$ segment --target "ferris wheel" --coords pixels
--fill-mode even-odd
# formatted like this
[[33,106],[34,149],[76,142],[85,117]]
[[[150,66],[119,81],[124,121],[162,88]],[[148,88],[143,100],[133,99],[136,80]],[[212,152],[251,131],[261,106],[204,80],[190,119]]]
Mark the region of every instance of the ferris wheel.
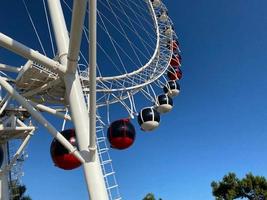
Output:
[[[0,173],[0,200],[10,199],[10,173],[23,157],[23,153],[36,128],[34,121],[44,126],[54,139],[51,143],[50,151],[52,160],[57,167],[66,170],[71,170],[82,166],[90,199],[95,200],[122,200],[109,153],[109,149],[118,150],[123,150],[132,146],[136,137],[136,129],[132,123],[135,119],[140,127],[140,132],[151,132],[159,126],[162,115],[171,111],[174,104],[174,99],[180,92],[179,81],[182,77],[181,64],[181,58],[178,38],[174,30],[174,25],[168,15],[168,10],[161,0],[89,0],[38,0],[41,5],[40,9],[33,7],[27,0],[21,0],[39,45],[37,49],[27,46],[27,41],[18,41],[4,33],[0,33],[0,46],[26,59],[20,68],[4,63],[0,65],[0,84],[1,88],[0,115],[0,141],[1,145],[0,158],[2,165]],[[46,33],[41,33],[35,15],[36,10],[43,10],[44,23],[47,27]],[[57,129],[54,121],[42,113],[47,113],[59,119],[62,125],[61,130]],[[8,155],[9,149],[8,145],[15,142],[17,148],[12,155]]]

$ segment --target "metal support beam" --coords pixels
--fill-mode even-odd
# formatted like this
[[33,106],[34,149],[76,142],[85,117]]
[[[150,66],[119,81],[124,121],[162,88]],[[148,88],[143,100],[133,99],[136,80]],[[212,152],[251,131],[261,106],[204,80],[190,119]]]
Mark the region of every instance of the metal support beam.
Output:
[[26,137],[21,144],[16,152],[13,156],[9,163],[5,166],[3,166],[3,171],[2,169],[0,175],[7,173],[9,172],[7,171],[10,171],[12,167],[16,162],[19,157],[29,142],[30,139],[33,134],[34,130],[32,130]]
[[69,150],[69,152],[76,156],[83,164],[85,161],[80,154],[76,148],[66,140],[66,138],[56,130],[52,124],[43,117],[30,103],[26,101],[26,99],[19,94],[12,86],[1,77],[0,78],[0,85],[19,103],[25,108],[26,108],[33,118],[45,127],[52,135],[54,137],[67,149]]
[[97,1],[95,0],[90,0],[89,3],[90,12],[89,13],[89,25],[90,29],[89,34],[90,43],[89,52],[89,68],[90,94],[89,100],[90,128],[90,144],[89,148],[93,150],[96,148],[96,66],[97,54],[96,56],[97,48]]
[[0,64],[0,70],[5,71],[17,73],[19,73],[19,72],[21,69],[21,67],[16,67],[4,64]]
[[[86,9],[87,0],[77,0],[73,1],[74,5],[73,10],[70,38],[69,38],[61,5],[59,0],[48,0],[48,4],[50,12],[52,24],[53,26],[61,64],[67,65],[67,72],[64,77],[66,89],[66,96],[70,105],[71,117],[75,127],[79,148],[86,161],[83,165],[85,177],[89,194],[91,200],[108,200],[108,196],[98,156],[93,156],[89,152],[90,139],[89,124],[89,118],[80,80],[79,76],[76,70],[81,41],[83,23]],[[93,154],[97,155],[97,150],[95,150]],[[92,157],[96,157],[94,161]]]
[[[8,180],[9,174],[7,173],[3,173],[5,174],[0,174],[0,200],[9,200],[9,184]],[[1,166],[0,165],[0,170],[2,170],[4,166],[8,164],[8,155],[7,142],[3,143],[5,144],[1,144],[0,148],[2,148],[3,152],[3,162]],[[3,100],[2,97],[2,88],[0,85],[0,97],[1,103],[0,101],[0,106],[2,106],[0,112],[1,115],[3,111],[7,105],[8,102],[10,98],[10,96],[8,95],[5,96]],[[1,117],[1,123],[3,123]]]
[[9,50],[23,57],[36,62],[46,67],[56,71],[59,73],[63,73],[66,71],[66,67],[53,60],[30,48],[5,35],[2,33],[0,33],[0,46]]
[[45,106],[42,104],[40,104],[30,101],[30,105],[31,104],[36,108],[41,111],[43,111],[54,115],[58,117],[62,118],[66,120],[70,120],[71,122],[71,117],[68,115],[58,111],[52,108]]
[[69,45],[68,49],[69,49],[68,53],[67,70],[68,71],[72,73],[76,73],[77,66],[80,49],[81,40],[83,31],[83,27],[86,10],[87,1],[85,0],[76,0],[72,2],[74,3],[73,4],[72,21],[70,34]]
[[0,116],[6,108],[11,98],[11,96],[7,95],[6,95],[2,101],[1,103],[4,102],[2,105],[0,105],[1,106],[0,111]]
[[[9,192],[9,186],[8,182],[9,183],[8,179],[9,175],[8,173],[3,173],[1,174],[0,175],[0,200],[10,200],[9,195],[10,197]],[[4,166],[8,164],[8,154],[7,143],[3,144],[2,143],[1,148],[2,148],[4,153],[3,164],[1,167],[1,171],[2,170]]]
[[61,79],[59,78],[57,79],[56,79],[47,83],[46,83],[43,85],[30,91],[26,92],[22,94],[25,97],[34,96],[34,95],[46,90],[47,90],[53,87],[56,87],[57,84],[61,83]]

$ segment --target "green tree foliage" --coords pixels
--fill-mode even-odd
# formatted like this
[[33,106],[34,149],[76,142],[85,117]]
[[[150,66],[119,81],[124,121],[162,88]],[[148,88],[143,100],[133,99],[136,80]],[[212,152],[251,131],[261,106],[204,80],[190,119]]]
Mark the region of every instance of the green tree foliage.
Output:
[[16,182],[11,182],[10,186],[11,188],[11,200],[32,200],[30,196],[25,196],[26,188],[26,186],[25,185],[21,185]]
[[156,200],[156,199],[153,193],[149,193],[142,199],[145,200]]
[[[149,193],[142,199],[145,200],[156,200],[156,199],[153,193]],[[162,200],[160,197],[159,200]]]
[[265,178],[266,177],[259,176],[255,176],[251,173],[247,174],[245,178],[241,179],[238,179],[234,173],[228,173],[230,174],[224,176],[222,180],[222,181],[217,182],[213,181],[211,184],[212,190],[213,195],[214,195],[216,200],[227,200],[242,199],[244,198],[250,200],[267,200],[267,182]]

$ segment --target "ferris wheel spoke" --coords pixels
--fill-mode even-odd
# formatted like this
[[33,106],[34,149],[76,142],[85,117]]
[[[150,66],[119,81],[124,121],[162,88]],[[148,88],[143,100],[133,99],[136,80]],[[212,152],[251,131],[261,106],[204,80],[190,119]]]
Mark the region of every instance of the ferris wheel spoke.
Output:
[[24,6],[28,16],[33,28],[37,38],[41,47],[42,51],[46,57],[46,55],[47,55],[42,43],[42,42],[39,35],[34,23],[34,22],[28,8],[26,2],[25,4],[25,0],[22,0]]
[[105,25],[105,24],[99,11],[98,14],[98,15],[103,25],[104,29],[108,36],[115,51],[117,56],[118,57],[121,64],[123,68],[125,73],[127,73],[126,67],[125,66],[120,55],[119,54],[117,49],[111,36],[109,33],[109,32],[106,26]]
[[150,102],[153,102],[154,100],[154,99],[149,92],[148,92],[143,88],[142,87],[141,92],[146,99]]
[[[102,46],[98,41],[97,43],[97,47],[99,47],[99,48],[104,54],[108,59],[109,61],[112,65],[113,66],[115,67],[117,71],[121,74],[124,73],[119,69],[121,68],[118,68],[117,64],[115,64],[113,60],[107,52],[103,46],[102,48]],[[97,66],[98,72],[101,77],[101,71],[99,67],[100,66]],[[86,34],[86,28],[84,28],[85,36]],[[87,41],[89,44],[89,41],[87,37]],[[103,26],[102,28],[104,29]]]
[[139,5],[143,5],[141,3],[142,1],[142,3],[146,1],[147,0],[143,0],[139,1],[140,3],[141,4],[135,3],[138,1],[134,0],[128,0],[138,8],[141,10],[143,11],[141,12],[148,13],[149,14],[148,10],[145,8]]
[[[119,73],[123,73],[117,66],[105,50],[98,41],[97,44],[97,45],[100,49],[105,55],[113,65]],[[83,30],[83,34],[85,38],[89,45],[88,31],[89,32],[88,28],[84,25]],[[72,12],[72,9],[65,0],[63,0],[63,2],[70,12]],[[86,64],[88,65],[87,59],[85,57],[82,52],[81,50],[80,53],[80,54]],[[101,75],[101,73],[99,67],[97,66],[98,73]],[[104,31],[105,29],[105,28],[99,24],[101,23],[99,22],[97,22]]]
[[137,59],[140,65],[142,65],[142,64],[134,48],[133,49],[133,44],[129,39],[129,38],[126,33],[119,20],[118,21],[118,17],[115,13],[110,3],[109,2],[108,0],[107,2],[108,6],[116,20],[121,30],[120,32],[122,33],[129,44]]
[[[151,28],[151,30],[149,31],[153,32],[154,28],[155,28],[153,24],[146,19],[148,18],[144,16],[143,12],[139,12],[137,16],[137,14],[136,10],[133,9],[130,5],[128,1],[127,0],[125,4],[123,1],[119,0],[117,0],[120,6],[123,10],[125,12],[122,6],[123,5],[127,6],[128,8],[135,17],[136,20],[132,19],[129,18],[127,14],[125,14],[129,22],[134,30],[138,33],[135,29],[133,25],[134,24],[141,28],[146,33],[148,37],[146,38],[149,39],[153,44],[155,41],[151,39],[154,39],[155,37],[155,35],[152,35],[148,30],[148,28]],[[141,22],[140,17],[141,16],[142,16],[142,20],[147,23],[146,24],[144,27],[144,23]],[[146,43],[146,41],[145,39],[141,39],[143,40],[141,41]],[[144,45],[143,43],[144,47],[147,47]],[[138,21],[138,23],[135,22]],[[138,16],[139,14],[139,18]],[[146,29],[145,27],[146,25]]]
[[49,19],[47,11],[47,7],[45,1],[46,0],[43,0],[43,5],[45,14],[46,22],[48,30],[50,41],[52,51],[53,55],[54,58],[56,54],[55,52],[55,49],[52,35],[50,25]]
[[[119,7],[118,9],[118,6],[114,5],[115,3],[116,2],[112,3],[109,4],[113,4],[116,9],[118,12],[122,12],[127,19],[128,22],[131,26],[131,28],[130,28],[136,35],[140,40],[142,44],[146,51],[147,51],[148,55],[150,55],[150,51],[147,48],[147,46],[151,48],[151,49],[155,49],[150,45],[152,44],[148,44],[144,38],[143,39],[133,25],[133,22],[136,20],[131,20],[124,9],[120,2],[120,1],[117,0]],[[139,25],[138,26],[147,33],[148,33],[147,29],[142,25],[140,25],[140,22]],[[128,27],[129,28],[129,26],[127,24],[127,22],[125,22],[120,18],[121,21],[123,21],[124,25]],[[154,35],[150,34],[149,33],[149,38],[154,37],[155,37]],[[138,18],[139,23],[140,21]]]
[[[153,34],[146,29],[148,28],[144,28],[134,20],[133,19],[129,19],[129,22],[131,26],[127,25],[129,24],[123,20],[124,19],[118,18],[121,22],[121,23],[135,34],[136,34],[137,37],[149,47],[152,49],[154,49],[144,38],[140,37],[140,35],[131,24],[135,25],[141,29],[144,29],[141,31],[144,31],[149,37],[147,38],[153,39],[157,39],[156,38],[155,34]],[[117,10],[118,12],[124,14],[125,16],[125,13],[119,8],[117,7],[119,6],[114,6]],[[110,2],[111,5],[116,4],[111,2]],[[129,18],[126,13],[126,18]],[[154,43],[154,42],[152,39],[152,43]]]
[[[124,36],[124,34],[110,21],[107,17],[106,18],[104,14],[100,13],[101,17],[102,15],[104,19],[105,18],[117,31],[127,39],[127,36]],[[149,58],[135,45],[133,44],[135,43],[130,42],[133,47],[135,47],[135,49],[139,51],[144,58]],[[110,37],[110,39],[111,39],[117,44],[119,43],[109,35],[111,34],[108,33],[108,34]],[[134,61],[133,64],[135,64],[136,66],[140,66],[138,65],[137,65]],[[127,56],[129,57],[128,54]],[[125,23],[124,21],[123,23]],[[121,46],[120,44],[119,46]]]
[[[139,26],[143,27],[143,31],[144,29],[147,36],[146,39],[153,43],[156,38],[156,35],[151,36],[151,33],[149,32],[155,32],[156,29],[155,24],[154,24],[147,20],[150,17],[148,16],[153,16],[153,13],[150,12],[149,14],[148,12],[146,13],[138,10],[140,10],[139,6],[138,8],[137,6],[137,11],[135,11],[136,9],[132,8],[130,9],[139,23],[140,24]],[[127,1],[126,3],[128,4],[131,3]],[[144,23],[141,22],[141,18],[142,19]],[[149,7],[149,4],[147,4],[147,7]],[[121,0],[117,0],[120,1],[123,3]],[[144,41],[146,41],[145,39]],[[137,12],[138,11],[140,12]]]

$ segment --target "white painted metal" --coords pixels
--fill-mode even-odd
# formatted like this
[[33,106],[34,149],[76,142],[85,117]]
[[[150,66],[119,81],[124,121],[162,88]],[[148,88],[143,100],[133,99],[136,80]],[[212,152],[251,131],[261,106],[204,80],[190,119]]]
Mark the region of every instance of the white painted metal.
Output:
[[[171,26],[171,22],[170,19],[165,23],[160,22],[159,18],[156,17],[161,11],[158,10],[167,10],[161,2],[160,9],[153,9],[152,3],[148,0],[148,4],[152,18],[155,23],[155,27],[157,39],[157,44],[153,55],[147,64],[141,67],[136,71],[121,75],[112,77],[97,77],[97,91],[100,96],[103,94],[103,96],[107,93],[112,93],[110,96],[109,104],[124,100],[124,99],[128,98],[128,93],[132,93],[130,94],[133,95],[142,89],[142,88],[158,79],[160,77],[165,73],[169,63],[172,53],[166,46],[168,40],[172,40],[172,35],[166,36],[163,33],[166,27],[166,25]],[[97,101],[97,106],[101,107],[106,105],[106,103],[101,101]],[[61,36],[65,34],[64,32],[60,31],[56,34],[60,34],[59,40],[63,40]],[[88,80],[88,75],[86,76],[80,76],[81,79]],[[60,54],[59,58],[67,54],[66,50],[65,53]],[[67,46],[67,43],[60,46]],[[73,59],[69,59],[69,62],[74,60]],[[51,102],[50,99],[46,101]],[[57,24],[58,27],[61,24]],[[87,81],[86,84],[89,85]],[[121,98],[116,98],[119,96]]]
[[64,72],[66,71],[66,67],[53,60],[30,48],[22,44],[7,36],[2,33],[0,33],[0,46],[1,46],[19,55],[28,59],[36,62],[43,65],[48,68],[50,68],[54,70],[60,72],[58,73]]
[[96,149],[96,78],[97,52],[97,0],[89,0],[89,6],[90,10],[89,15],[89,23],[88,27],[90,27],[89,35],[90,41],[89,39],[90,44],[89,51],[89,81],[90,92],[89,101],[89,105],[90,133],[90,143],[89,148],[92,149]]
[[13,165],[14,165],[21,154],[23,152],[35,130],[32,130],[26,137],[23,141],[20,146],[16,152],[13,156],[9,163],[5,166],[4,165],[2,172],[0,173],[8,173],[9,169],[10,171]]
[[[11,99],[11,96],[7,95],[4,98],[1,103],[2,103],[1,108],[0,108],[0,114],[2,114],[5,109],[7,107],[8,104],[10,99]],[[3,104],[2,102],[4,102]]]
[[[168,68],[172,55],[172,50],[167,47],[168,42],[173,40],[175,33],[172,31],[170,35],[165,35],[164,32],[166,27],[171,27],[172,23],[170,19],[166,22],[161,22],[160,18],[156,17],[163,11],[168,9],[161,2],[158,8],[154,8],[151,1],[147,1],[150,11],[152,17],[154,21],[157,39],[157,44],[154,53],[149,62],[135,71],[128,73],[116,76],[108,77],[97,77],[97,91],[100,96],[103,94],[104,97],[108,93],[110,93],[108,102],[110,104],[118,102],[128,98],[128,93],[131,93],[133,95],[139,91],[146,86],[150,84],[159,80],[159,78],[163,76]],[[106,106],[105,98],[103,98],[103,101],[98,101],[97,107]]]
[[21,67],[16,67],[4,64],[0,64],[0,70],[5,71],[18,73],[21,69]]
[[[81,40],[83,31],[83,27],[86,9],[87,1],[85,0],[77,0],[73,1],[72,21],[70,35],[68,50],[69,48],[68,55],[67,71],[72,73],[76,73],[80,48]],[[91,27],[90,30],[91,32]],[[66,41],[68,40],[67,38]]]
[[13,98],[17,100],[17,102],[21,104],[24,108],[26,108],[33,118],[45,127],[57,140],[61,142],[61,143],[65,148],[69,150],[69,152],[73,154],[83,163],[85,162],[81,155],[80,154],[75,147],[68,142],[68,140],[66,140],[64,136],[63,136],[53,127],[51,123],[44,118],[33,106],[29,103],[8,83],[1,77],[0,78],[0,84]]
[[[125,99],[134,94],[163,75],[167,69],[173,52],[166,47],[167,42],[173,38],[174,31],[167,31],[168,34],[164,34],[166,26],[170,27],[171,22],[167,15],[159,17],[159,10],[165,10],[164,6],[160,0],[154,0],[153,4],[148,0],[149,9],[154,22],[157,40],[156,47],[152,56],[146,64],[135,71],[117,76],[109,77],[98,77],[96,80],[96,73],[95,69],[96,63],[96,0],[89,0],[90,16],[89,20],[90,38],[89,64],[90,72],[85,76],[79,76],[76,70],[80,46],[82,29],[87,1],[88,0],[74,0],[72,21],[70,39],[66,26],[61,6],[59,0],[48,0],[48,3],[58,49],[58,56],[60,63],[56,62],[0,33],[0,45],[20,55],[38,63],[38,66],[31,65],[32,61],[28,61],[26,65],[21,69],[18,77],[26,76],[30,81],[30,78],[23,73],[30,67],[40,70],[40,74],[42,74],[42,66],[51,69],[51,73],[59,73],[64,79],[66,90],[66,103],[70,104],[71,116],[60,113],[56,110],[46,106],[25,100],[21,95],[28,96],[37,95],[42,92],[46,92],[61,81],[58,76],[49,79],[49,83],[30,88],[24,94],[20,95],[1,77],[0,84],[20,103],[27,108],[34,118],[42,124],[46,126],[51,133],[84,163],[84,172],[91,200],[107,200],[109,195],[110,200],[114,199],[111,195],[111,191],[118,187],[117,183],[111,184],[107,178],[114,176],[114,171],[105,171],[105,165],[111,163],[111,159],[103,159],[103,153],[108,151],[107,147],[99,147],[99,137],[98,142],[99,153],[97,152],[95,143],[96,139],[95,133],[96,125],[96,92],[107,94],[114,99],[108,99],[109,103],[120,102],[126,107]],[[75,127],[81,155],[67,142],[62,137],[49,122],[45,120],[42,116],[36,109],[48,112],[68,120],[72,118]],[[89,95],[88,102],[90,112],[88,117],[88,112],[85,101],[85,95]],[[136,106],[132,104],[128,111],[131,115]],[[98,106],[106,106],[107,102],[98,102]],[[99,158],[101,161],[102,168],[104,172],[104,177],[100,167]],[[145,129],[151,128],[151,124],[146,124]],[[44,102],[52,102],[50,99],[44,98]],[[8,66],[2,66],[2,69],[7,70]],[[10,68],[10,72],[18,70]],[[82,90],[83,85],[86,85],[86,89]],[[152,124],[153,128],[159,124]],[[37,74],[37,80],[41,77]],[[81,84],[80,79],[84,80]],[[106,182],[105,188],[104,178]],[[62,99],[64,94],[64,89],[63,92]],[[115,199],[121,199],[120,197]]]
[[[0,177],[0,200],[7,200],[11,199],[9,197],[9,183],[8,179],[9,175],[7,171],[6,172],[1,174]],[[0,146],[3,148],[4,156],[3,164],[1,170],[2,171],[4,166],[8,164],[8,154],[7,143],[3,144]]]
[[100,120],[99,118],[97,121],[97,144],[99,152],[98,152],[101,163],[102,170],[105,178],[105,181],[109,197],[109,200],[118,200],[122,199],[120,194],[119,189],[116,178],[114,170],[112,163],[112,160],[109,154],[109,150],[108,145],[106,142],[106,139],[103,125]]
[[21,94],[25,97],[33,96],[34,95],[38,93],[46,90],[50,88],[55,87],[60,83],[61,83],[61,79],[56,79],[56,80],[48,82],[49,83],[46,83],[40,87],[39,87],[28,92]]
[[71,117],[68,115],[58,111],[52,108],[45,106],[44,105],[33,102],[30,101],[30,105],[31,104],[36,108],[42,111],[44,111],[48,113],[52,114],[58,117],[62,118],[66,120],[71,120]]
[[[120,79],[124,78],[128,78],[141,72],[151,65],[154,60],[155,60],[158,55],[158,54],[160,47],[160,31],[158,23],[158,20],[156,14],[154,10],[151,2],[149,0],[148,5],[152,13],[151,14],[155,23],[156,32],[157,40],[155,50],[149,61],[143,66],[140,66],[140,68],[132,72],[130,72],[126,74],[116,76],[108,77],[101,77],[101,80],[104,81]],[[96,79],[100,79],[100,76],[99,78]]]
[[[9,114],[7,114],[2,118],[2,122],[0,125],[0,141],[1,145],[4,144],[4,154],[5,152],[4,159],[4,163],[1,168],[0,175],[0,183],[1,181],[0,187],[4,187],[7,192],[2,190],[3,188],[0,189],[0,199],[13,199],[13,193],[11,193],[12,187],[10,183],[14,184],[20,182],[16,182],[20,180],[21,172],[21,165],[22,163],[18,161],[21,155],[29,140],[31,135],[36,128],[30,125],[28,126],[21,121],[17,115],[17,114],[21,114],[26,110],[22,108],[17,108],[9,105],[5,110]],[[23,141],[20,146],[14,154],[12,158],[10,156],[11,150],[9,148],[13,146],[12,139],[21,139],[22,137]],[[7,103],[11,96],[7,94],[5,98]],[[5,104],[1,107],[3,108]],[[5,183],[2,181],[4,179]]]
[[[108,200],[108,197],[102,173],[98,156],[94,156],[94,154],[97,154],[97,150],[89,152],[90,137],[89,136],[89,119],[81,85],[77,72],[73,70],[73,62],[77,62],[78,54],[75,53],[80,45],[81,39],[79,34],[69,34],[76,39],[71,39],[71,41],[77,41],[73,48],[70,44],[69,49],[69,53],[68,50],[67,45],[69,43],[69,39],[62,10],[61,5],[59,0],[48,0],[48,3],[51,15],[52,22],[54,30],[56,36],[56,40],[60,57],[60,62],[64,65],[68,65],[68,70],[64,77],[66,89],[67,97],[69,101],[72,119],[75,127],[79,148],[82,154],[86,161],[83,165],[84,169],[84,173],[90,198],[92,200]],[[81,15],[77,15],[79,16],[73,18],[72,27],[74,27],[79,24],[80,20],[84,20]],[[86,7],[73,7],[77,10],[72,13],[78,12],[85,13]],[[74,56],[69,61],[66,55],[67,51],[68,55]],[[95,160],[92,160],[92,157],[95,157]],[[74,32],[73,28],[70,29]],[[81,31],[81,28],[77,29]],[[60,36],[56,35],[60,33]]]
[[[0,175],[0,200],[9,200],[9,192],[8,177],[8,173],[3,173],[1,174]],[[0,148],[2,148],[3,152],[3,162],[0,168],[2,172],[4,166],[8,164],[8,156],[7,147],[7,143],[3,143]],[[5,108],[10,97],[6,95],[4,98],[5,103],[3,104],[1,110],[1,114],[3,110],[4,109],[2,109],[4,106]],[[2,102],[2,88],[0,85],[0,99]]]
[[30,127],[6,127],[0,126],[0,131],[30,131],[34,128]]

